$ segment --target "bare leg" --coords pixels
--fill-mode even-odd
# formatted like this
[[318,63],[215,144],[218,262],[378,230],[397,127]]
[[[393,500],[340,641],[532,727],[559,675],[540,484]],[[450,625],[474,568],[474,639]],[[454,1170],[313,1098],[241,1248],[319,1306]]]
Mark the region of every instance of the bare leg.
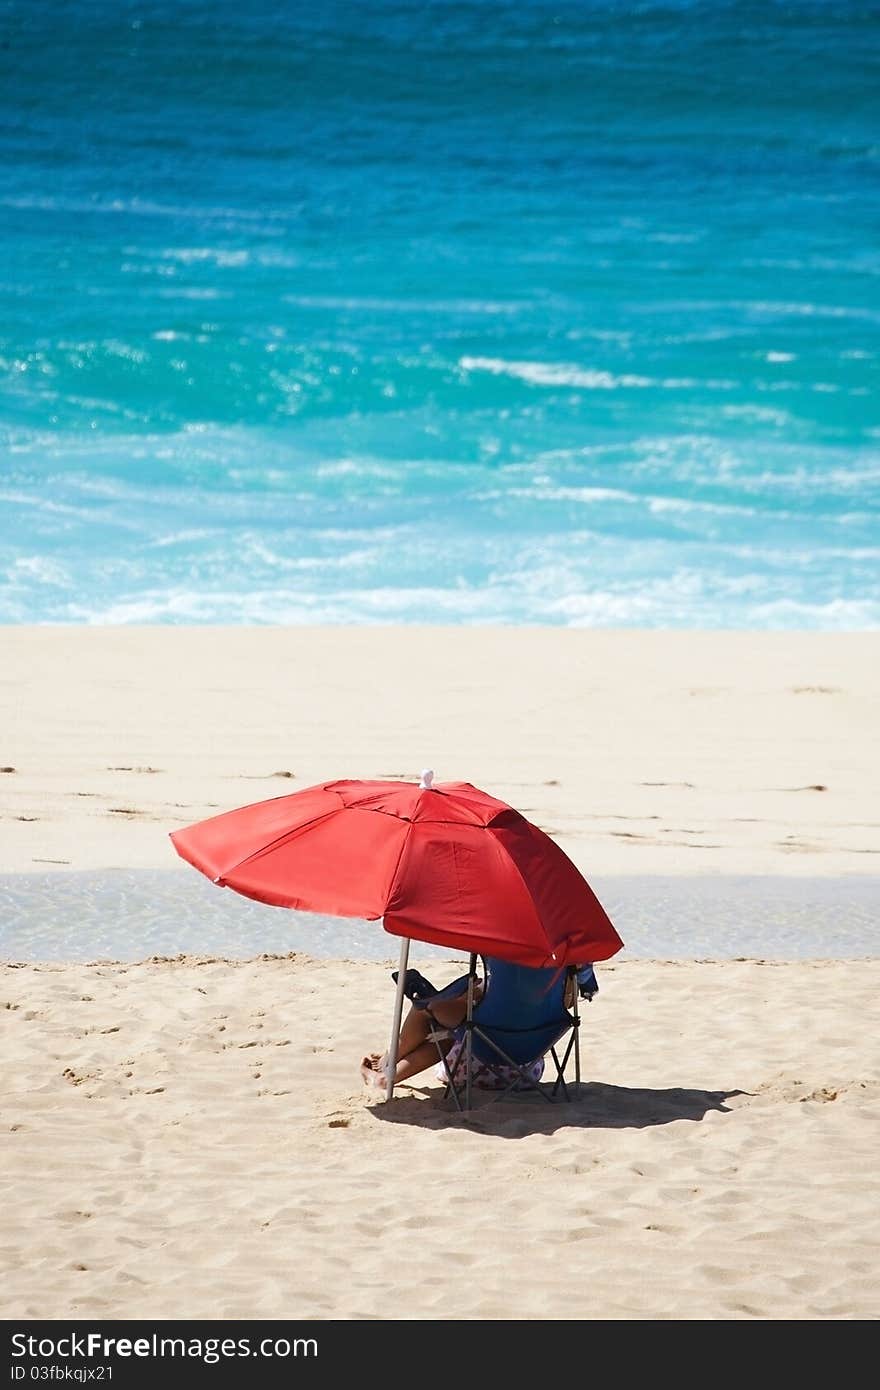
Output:
[[403,1021],[399,1037],[399,1056],[402,1057],[414,1050],[425,1042],[432,1027],[432,1020],[425,1011],[416,1010],[412,1005]]
[[[466,1001],[463,997],[445,1001],[435,1006],[430,1014],[426,1009],[410,1008],[401,1030],[395,1082],[407,1080],[430,1067],[438,1059],[437,1046],[428,1036],[436,1028],[453,1028],[463,1021],[466,1011]],[[370,1054],[362,1059],[360,1071],[366,1085],[384,1086],[387,1081],[383,1068],[386,1058],[377,1054]],[[449,1040],[440,1040],[440,1047],[444,1055],[449,1046]]]

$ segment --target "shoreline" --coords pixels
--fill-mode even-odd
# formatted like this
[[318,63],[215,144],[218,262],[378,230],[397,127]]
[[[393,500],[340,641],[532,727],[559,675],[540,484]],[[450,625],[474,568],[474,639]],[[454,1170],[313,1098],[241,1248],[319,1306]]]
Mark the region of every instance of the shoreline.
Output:
[[[397,957],[398,938],[385,932],[381,923],[330,917],[269,907],[216,887],[186,864],[159,870],[77,871],[0,875],[0,959],[73,963],[99,959],[126,962],[191,953],[235,960],[291,951],[316,958],[382,962]],[[625,943],[616,960],[768,960],[869,959],[880,955],[880,878],[866,876],[795,878],[780,876],[628,876],[593,877],[593,887]],[[414,941],[413,958],[429,962],[461,958],[455,952]]]

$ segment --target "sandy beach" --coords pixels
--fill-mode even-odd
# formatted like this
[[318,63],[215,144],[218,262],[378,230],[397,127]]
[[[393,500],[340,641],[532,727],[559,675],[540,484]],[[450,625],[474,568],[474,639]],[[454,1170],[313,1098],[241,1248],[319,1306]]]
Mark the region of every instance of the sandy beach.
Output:
[[[0,864],[0,872],[38,888],[0,901],[54,907],[35,924],[41,950],[2,965],[4,1234],[2,1314],[7,1317],[849,1319],[880,1316],[880,1206],[874,1154],[878,1115],[878,960],[636,960],[624,954],[600,970],[601,994],[586,1012],[584,1089],[570,1106],[514,1099],[462,1119],[444,1110],[432,1075],[387,1106],[360,1086],[358,1057],[386,1042],[392,999],[389,962],[282,955],[235,961],[193,947],[202,897],[180,902],[188,955],[126,964],[77,956],[77,902],[128,926],[130,961],[147,909],[124,889],[176,864],[166,832],[216,811],[340,776],[415,776],[426,763],[443,779],[468,779],[508,799],[555,836],[588,876],[642,875],[731,894],[732,875],[750,875],[742,911],[765,916],[771,955],[774,896],[754,885],[844,880],[869,886],[878,864],[876,705],[880,680],[876,635],[620,633],[518,629],[106,629],[6,628],[0,703]],[[106,900],[84,888],[63,914],[63,884],[105,872],[129,875]],[[431,961],[431,976],[451,979],[455,964]],[[859,941],[872,931],[862,893]],[[832,911],[825,955],[836,955]]]
[[339,777],[417,777],[422,766],[434,767],[438,780],[470,780],[508,801],[553,835],[588,877],[592,874],[875,874],[880,864],[880,819],[876,806],[880,751],[875,727],[880,700],[880,642],[876,634],[629,632],[535,628],[21,628],[5,628],[0,683],[0,766],[16,770],[0,774],[0,873],[46,868],[159,867],[172,863],[166,832],[224,809]]
[[[307,5],[65,3],[3,5],[0,375],[0,1317],[20,1319],[214,1319],[321,1319],[374,1320],[874,1320],[880,1317],[880,593],[876,64],[864,3],[549,5],[542,0]],[[388,1046],[402,942],[383,926],[415,934],[408,964],[443,985],[476,949],[598,969],[599,994],[584,1010],[584,1082],[567,1105],[521,1095],[459,1115],[429,1067],[386,1103],[374,1082]],[[517,1023],[521,1048],[534,976],[507,976]],[[412,1020],[397,1075],[434,1058]],[[364,795],[338,781],[398,783]]]
[[385,1038],[392,992],[387,970],[378,965],[277,958],[240,963],[190,958],[171,963],[3,969],[4,1149],[4,1317],[615,1318],[619,1319],[874,1318],[879,1314],[880,1185],[875,1158],[879,1094],[876,1048],[880,963],[620,963],[601,970],[602,989],[585,1019],[585,1088],[576,1103],[551,1107],[539,1099],[504,1101],[463,1120],[440,1110],[437,1082],[401,1094],[389,1105],[366,1098],[356,1074],[356,1058]]

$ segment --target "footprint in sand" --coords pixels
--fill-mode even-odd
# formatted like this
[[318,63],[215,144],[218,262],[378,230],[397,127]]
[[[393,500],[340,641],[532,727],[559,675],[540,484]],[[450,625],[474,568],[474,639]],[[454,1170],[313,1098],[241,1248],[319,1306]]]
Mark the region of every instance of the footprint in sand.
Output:
[[787,836],[784,840],[775,842],[776,847],[786,852],[795,853],[804,853],[815,854],[824,852],[824,846],[811,842],[801,840],[794,836]]
[[62,1074],[64,1079],[68,1081],[70,1085],[79,1086],[88,1081],[93,1081],[99,1079],[101,1073],[88,1073],[80,1075],[69,1067],[64,1069]]
[[163,770],[150,766],[119,765],[107,767],[107,770],[114,771],[121,771],[139,774],[158,774]]
[[268,774],[232,774],[230,780],[266,780],[267,777],[289,779],[293,779],[297,776],[294,772],[287,770],[278,770]]
[[698,1272],[711,1284],[723,1286],[739,1282],[744,1277],[741,1271],[724,1267],[705,1264],[698,1268]]

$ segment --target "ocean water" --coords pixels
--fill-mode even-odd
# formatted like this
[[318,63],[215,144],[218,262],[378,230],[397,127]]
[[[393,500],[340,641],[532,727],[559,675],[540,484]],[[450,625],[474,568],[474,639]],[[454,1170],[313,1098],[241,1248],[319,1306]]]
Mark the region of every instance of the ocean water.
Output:
[[[401,940],[383,931],[382,924],[272,908],[220,889],[190,868],[165,870],[61,871],[0,876],[0,956],[7,960],[44,961],[142,960],[154,954],[209,953],[231,958],[252,958],[261,953],[301,952],[318,957],[396,960]],[[619,876],[590,880],[626,944],[620,959],[856,959],[877,957],[880,881],[877,877],[800,878],[723,875],[712,877]],[[461,953],[413,941],[411,961],[461,959]]]
[[280,3],[276,0],[0,0],[0,622],[510,622],[651,627],[864,628],[880,624],[880,411],[880,10],[866,0],[467,0]]

